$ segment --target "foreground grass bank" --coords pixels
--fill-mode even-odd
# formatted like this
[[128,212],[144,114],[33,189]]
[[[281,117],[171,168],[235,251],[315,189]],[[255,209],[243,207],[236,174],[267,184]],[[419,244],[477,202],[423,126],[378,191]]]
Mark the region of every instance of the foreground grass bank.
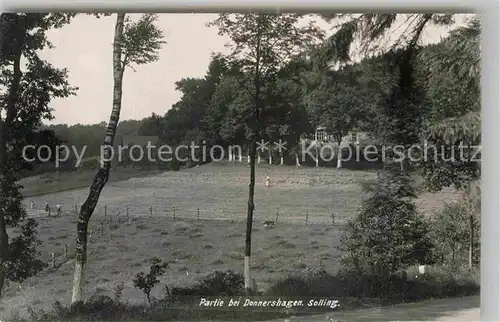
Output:
[[[246,296],[243,292],[243,280],[241,275],[230,271],[214,273],[189,288],[174,288],[169,296],[156,300],[150,305],[130,304],[123,300],[118,290],[113,298],[106,296],[93,296],[85,304],[81,303],[66,307],[57,302],[51,312],[31,311],[31,319],[70,321],[82,320],[95,321],[103,320],[124,321],[199,321],[203,320],[248,321],[259,321],[297,316],[306,316],[321,313],[335,314],[349,316],[340,312],[348,312],[369,307],[380,307],[429,299],[478,295],[479,289],[476,272],[452,272],[445,269],[436,269],[433,273],[412,277],[405,274],[382,281],[374,276],[349,274],[340,272],[334,275],[319,271],[309,275],[295,276],[278,281],[265,291],[253,296]],[[312,299],[317,304],[326,299],[335,299],[339,305],[329,306],[308,306]],[[200,304],[202,298],[213,301],[224,302],[223,306],[214,304],[209,307]],[[404,320],[415,320],[415,313],[410,310]],[[230,300],[239,300],[239,305],[227,306]],[[295,301],[295,306],[279,304]],[[269,305],[273,300],[276,304],[278,298],[280,302],[275,306]],[[262,307],[262,301],[268,301],[267,307]],[[302,301],[303,305],[296,306],[298,301]],[[250,300],[253,304],[245,306]],[[425,310],[425,305],[420,308]]]

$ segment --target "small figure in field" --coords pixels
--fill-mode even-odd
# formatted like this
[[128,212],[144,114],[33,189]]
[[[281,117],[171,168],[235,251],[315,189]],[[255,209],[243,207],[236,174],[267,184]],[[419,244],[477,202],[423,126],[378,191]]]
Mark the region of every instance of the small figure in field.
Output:
[[266,184],[265,182],[266,187],[270,187],[270,177],[268,176],[266,176]]
[[57,211],[57,214],[58,216],[61,215],[61,205],[59,204],[58,203],[56,207]]
[[273,221],[266,221],[263,223],[265,227],[274,226],[275,222]]
[[45,206],[45,211],[48,212],[50,211],[49,201],[46,201]]
[[32,200],[30,203],[30,207],[33,211],[34,209],[34,203]]

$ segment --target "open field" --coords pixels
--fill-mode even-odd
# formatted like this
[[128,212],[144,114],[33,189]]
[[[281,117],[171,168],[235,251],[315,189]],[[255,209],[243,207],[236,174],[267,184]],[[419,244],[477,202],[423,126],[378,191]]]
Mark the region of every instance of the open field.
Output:
[[[21,184],[24,186],[22,192],[24,197],[29,197],[47,194],[85,187],[88,187],[91,183],[96,171],[88,171],[60,172],[56,172],[24,178],[20,180]],[[160,170],[146,170],[138,168],[125,168],[121,167],[110,173],[109,181],[119,181],[126,180],[132,177],[144,176],[156,174]]]
[[[157,256],[172,263],[163,281],[170,286],[185,286],[212,271],[230,269],[242,272],[248,178],[248,170],[244,165],[212,164],[177,172],[166,172],[153,176],[132,178],[125,181],[109,182],[103,191],[97,209],[90,222],[95,232],[100,222],[113,218],[111,233],[108,221],[103,224],[104,234],[89,245],[88,270],[88,295],[98,292],[112,296],[113,290],[120,282],[125,283],[123,298],[132,302],[142,302],[146,299],[141,292],[134,289],[132,280],[136,273],[148,270],[150,258]],[[361,182],[375,178],[374,172],[270,166],[261,166],[257,170],[256,209],[252,250],[252,265],[258,289],[264,289],[275,280],[322,266],[333,273],[338,269],[340,255],[336,249],[342,227],[347,219],[353,216],[362,199]],[[17,285],[11,283],[6,289],[2,315],[7,316],[15,312],[25,313],[28,306],[49,309],[56,299],[67,305],[70,301],[73,264],[70,260],[56,269]],[[44,258],[49,259],[51,251],[61,255],[66,244],[72,251],[74,244],[76,227],[75,204],[81,205],[86,197],[88,188],[74,190],[27,198],[26,203],[33,201],[39,208],[48,200],[51,205],[62,204],[64,216],[48,219],[43,211],[30,211],[30,215],[38,217],[40,236],[44,243],[41,249]],[[458,198],[450,189],[440,194],[423,194],[418,202],[421,210],[427,212],[440,208],[443,201]],[[275,220],[277,210],[279,214],[278,224],[270,229],[262,225],[263,220]],[[267,188],[264,184],[266,175],[270,175],[272,187]],[[332,225],[330,217],[332,212],[337,212],[336,223]],[[131,218],[130,224],[124,217],[127,207]],[[162,286],[152,292],[157,295],[164,290]],[[118,224],[115,218],[119,211],[122,219]],[[304,225],[307,212],[309,225]],[[200,221],[196,218],[200,208]],[[176,208],[176,220],[172,217]]]
[[[143,293],[134,289],[132,280],[136,273],[149,270],[149,261],[154,255],[172,262],[162,282],[170,286],[184,286],[215,270],[231,269],[242,272],[245,226],[244,222],[180,220],[142,217],[133,219],[131,224],[121,223],[109,235],[109,228],[105,226],[105,235],[89,247],[88,269],[87,274],[90,288],[88,294],[98,292],[112,296],[114,287],[121,282],[125,283],[123,298],[132,302],[145,300]],[[291,224],[279,224],[273,228],[267,228],[260,224],[255,224],[253,239],[253,261],[254,277],[260,289],[264,289],[275,280],[290,274],[324,266],[332,270],[338,268],[339,254],[332,248],[338,244],[339,227],[314,225],[308,226],[299,226]],[[17,290],[12,283],[8,290],[2,306],[9,308],[24,307],[30,304],[35,307],[48,307],[56,300],[66,303],[70,301],[73,266],[71,261],[42,278],[34,278],[22,284],[22,291]],[[50,252],[55,250],[61,253],[65,244],[74,244],[73,232],[75,224],[69,218],[41,219],[40,231],[44,239],[43,256],[50,259]],[[164,287],[159,287],[154,291],[162,292]]]
[[[109,182],[103,191],[97,207],[96,217],[104,215],[104,205],[108,214],[125,213],[128,207],[130,214],[149,214],[151,206],[155,215],[172,216],[174,207],[178,217],[197,217],[197,209],[200,209],[200,217],[212,219],[228,219],[243,220],[246,215],[246,206],[248,191],[248,170],[244,167],[223,167],[215,165],[209,165],[177,172],[165,172],[152,177],[138,177],[119,182]],[[293,168],[274,168],[267,171],[260,169],[256,181],[256,220],[274,220],[279,210],[279,219],[296,222],[304,222],[306,213],[309,213],[310,222],[329,222],[332,210],[336,212],[338,220],[342,220],[354,212],[361,199],[360,182],[374,178],[374,172],[360,172],[306,169],[298,171]],[[80,189],[25,199],[27,203],[32,199],[40,209],[48,200],[54,209],[56,204],[61,204],[64,209],[74,211],[74,206],[83,204],[88,192],[88,187]],[[271,178],[273,187],[267,189],[264,184],[267,172]]]
[[[245,220],[249,177],[247,166],[240,164],[215,163],[176,172],[150,173],[146,176],[136,177],[123,181],[110,180],[103,190],[93,219],[103,216],[105,205],[108,214],[125,214],[128,208],[130,214],[149,214],[173,217],[174,208],[177,218],[195,218],[199,209],[201,218],[216,219]],[[376,177],[375,171],[360,171],[329,169],[302,168],[259,165],[256,175],[255,204],[255,220],[274,220],[278,211],[280,220],[304,224],[307,213],[311,223],[330,223],[332,213],[336,213],[335,222],[343,222],[355,213],[362,199],[363,193],[360,184]],[[80,206],[88,195],[88,185],[83,188],[25,198],[26,204],[33,200],[36,208],[41,209],[46,201],[50,202],[52,209],[59,203],[65,212],[74,211],[76,205]],[[429,213],[442,207],[444,201],[455,200],[458,196],[453,189],[447,189],[440,193],[423,193],[417,202],[422,212]],[[25,190],[43,190],[45,185],[48,190],[54,187],[38,181],[31,187],[25,182]],[[266,174],[271,178],[271,188],[265,187]],[[88,173],[87,177],[92,179],[93,173]]]

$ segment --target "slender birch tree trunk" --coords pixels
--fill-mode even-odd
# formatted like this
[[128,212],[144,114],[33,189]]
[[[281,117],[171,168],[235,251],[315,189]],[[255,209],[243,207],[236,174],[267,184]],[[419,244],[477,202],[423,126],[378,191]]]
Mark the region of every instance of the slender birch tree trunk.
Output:
[[125,13],[118,13],[115,28],[115,33],[113,45],[113,72],[114,78],[113,101],[113,105],[104,141],[103,159],[101,163],[101,167],[96,174],[91,185],[88,197],[80,209],[79,219],[77,225],[77,232],[76,255],[75,267],[73,285],[72,303],[83,301],[85,278],[85,268],[87,252],[87,237],[88,223],[98,202],[100,194],[108,179],[111,164],[110,160],[111,152],[118,122],[120,116],[122,93],[122,84],[124,68],[122,64],[122,39],[124,27]]

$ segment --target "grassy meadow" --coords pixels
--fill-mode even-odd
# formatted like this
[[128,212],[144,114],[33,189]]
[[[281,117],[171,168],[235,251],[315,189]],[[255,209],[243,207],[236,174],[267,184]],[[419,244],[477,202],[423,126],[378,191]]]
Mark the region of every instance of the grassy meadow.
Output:
[[[112,295],[117,285],[124,282],[123,299],[135,303],[144,303],[144,294],[133,287],[133,277],[139,272],[148,270],[151,258],[157,256],[171,264],[161,282],[169,286],[186,286],[214,271],[230,269],[239,272],[243,272],[243,258],[247,191],[248,187],[248,168],[243,164],[207,164],[206,165],[176,172],[165,172],[109,182],[103,191],[97,208],[90,222],[93,235],[88,252],[88,295],[99,294]],[[301,168],[259,165],[257,171],[255,200],[256,206],[251,263],[258,288],[264,290],[276,280],[295,274],[323,268],[334,273],[339,267],[340,253],[336,250],[343,226],[348,219],[353,217],[363,198],[362,183],[376,178],[375,172],[328,169]],[[36,209],[28,209],[30,216],[38,217],[42,256],[50,262],[51,252],[56,254],[56,267],[51,267],[39,276],[31,278],[21,284],[11,283],[6,287],[2,315],[26,314],[28,307],[49,309],[54,301],[69,304],[71,296],[73,261],[64,259],[65,246],[70,254],[74,248],[76,225],[75,205],[81,205],[87,195],[88,187],[47,194],[26,196],[27,208],[32,200]],[[438,194],[422,193],[417,203],[422,211],[431,212],[442,207],[444,201],[456,199],[457,195],[450,189]],[[41,209],[47,200],[52,205],[61,204],[64,213],[58,217],[49,217]],[[26,191],[44,190],[42,182],[29,177],[24,183]],[[274,226],[265,227],[262,222],[276,219],[276,212],[279,220]],[[153,296],[163,295],[164,285],[153,289]],[[271,187],[264,187],[267,174],[271,179]],[[334,225],[331,219],[331,213],[336,213]],[[55,183],[47,188],[54,192]],[[104,232],[100,233],[101,222]],[[126,215],[128,209],[130,221]]]

